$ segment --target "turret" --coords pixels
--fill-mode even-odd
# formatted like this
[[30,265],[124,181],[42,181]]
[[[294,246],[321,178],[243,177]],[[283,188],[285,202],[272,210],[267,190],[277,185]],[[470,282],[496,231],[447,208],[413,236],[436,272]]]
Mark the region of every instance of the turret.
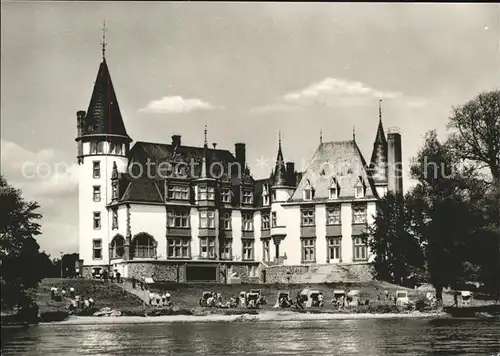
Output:
[[369,171],[374,182],[378,195],[381,197],[385,196],[387,191],[388,177],[387,166],[388,152],[387,141],[384,133],[382,121],[381,100],[379,102],[379,121],[376,135],[373,146],[373,150],[371,158],[371,163]]

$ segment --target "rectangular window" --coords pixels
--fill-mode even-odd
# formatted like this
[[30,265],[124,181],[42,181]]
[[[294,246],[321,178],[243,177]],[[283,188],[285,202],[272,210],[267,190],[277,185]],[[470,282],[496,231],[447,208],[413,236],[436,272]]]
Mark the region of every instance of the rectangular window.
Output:
[[253,231],[254,226],[253,225],[253,213],[251,212],[244,212],[246,213],[242,213],[242,231]]
[[327,237],[328,249],[328,261],[333,260],[340,260],[341,258],[341,237],[329,237],[328,239]]
[[329,190],[330,195],[330,199],[337,199],[338,197],[338,191],[336,186],[331,186]]
[[269,205],[269,195],[265,194],[263,196],[263,205],[265,206]]
[[200,237],[200,257],[202,258],[211,259],[215,258],[215,238],[213,237]]
[[304,189],[304,200],[312,200],[312,190],[313,189],[308,188]]
[[270,239],[266,239],[262,241],[263,247],[263,261],[270,261],[271,258],[270,253]]
[[231,217],[231,212],[226,212],[222,214],[221,225],[224,230],[231,230],[232,226],[231,224],[231,220],[232,216]]
[[341,211],[340,207],[328,207],[327,210],[327,225],[340,225],[341,223]]
[[277,225],[277,214],[276,212],[272,212],[272,227],[276,227]]
[[243,247],[242,245],[243,250],[242,259],[245,260],[253,260],[254,258],[254,241],[252,240],[242,240]]
[[354,224],[365,224],[367,221],[367,210],[366,205],[353,205],[352,207],[353,213],[353,217],[352,219]]
[[168,257],[171,258],[190,258],[190,239],[188,238],[169,238],[168,241]]
[[205,185],[200,185],[198,188],[198,200],[207,200],[207,186]]
[[93,201],[96,202],[100,202],[101,200],[101,191],[100,186],[93,186]]
[[117,200],[118,198],[118,181],[114,180],[112,182],[112,200]]
[[118,211],[115,209],[113,209],[112,222],[112,229],[118,229]]
[[302,226],[314,226],[315,224],[315,219],[314,208],[309,208],[307,209],[303,209],[301,210],[302,216]]
[[93,178],[100,178],[100,162],[98,161],[93,161]]
[[208,187],[207,192],[208,190],[207,196],[208,200],[215,200],[215,188],[213,187]]
[[354,252],[353,254],[354,260],[366,260],[367,258],[367,247],[365,239],[363,237],[355,236],[353,239]]
[[302,239],[302,261],[305,262],[315,262],[315,238],[306,238]]
[[231,190],[228,188],[222,188],[221,191],[221,198],[222,202],[226,203],[230,203],[231,201]]
[[97,154],[97,142],[90,142],[90,154]]
[[215,228],[215,212],[213,211],[200,211],[200,228]]
[[116,148],[116,144],[112,143],[109,143],[109,147],[108,152],[109,153],[111,154],[115,152]]
[[168,189],[168,195],[167,195],[169,199],[182,200],[188,200],[189,198],[189,187],[185,186],[169,186]]
[[220,254],[221,254],[220,258],[226,260],[232,260],[232,239],[224,239],[223,244],[221,247],[221,249]]
[[185,210],[169,210],[167,213],[167,219],[168,227],[177,227],[186,228],[190,226],[189,223],[189,211]]
[[94,212],[93,215],[93,228],[96,230],[101,228],[101,213],[99,212]]
[[264,213],[266,214],[262,214],[261,218],[262,222],[261,230],[268,230],[270,227],[270,222],[269,220],[270,218],[268,213]]
[[103,151],[104,143],[102,142],[97,142],[97,152],[98,154],[103,153],[104,149]]
[[361,185],[359,185],[355,187],[355,198],[363,198],[364,196],[364,187]]
[[252,204],[253,202],[253,193],[250,191],[243,191],[243,201],[241,201],[245,204]]
[[118,144],[116,145],[116,149],[115,151],[117,155],[121,155],[123,151],[122,150],[122,144]]
[[94,239],[93,242],[93,259],[96,260],[102,259],[102,240],[100,239]]

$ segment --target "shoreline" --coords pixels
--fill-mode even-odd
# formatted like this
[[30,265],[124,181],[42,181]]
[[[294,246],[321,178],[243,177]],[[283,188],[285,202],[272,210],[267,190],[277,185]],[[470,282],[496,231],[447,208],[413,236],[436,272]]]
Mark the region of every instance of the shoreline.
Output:
[[152,316],[153,317],[131,316],[104,317],[84,316],[72,316],[65,320],[58,322],[46,322],[38,324],[40,325],[85,325],[108,324],[137,324],[160,323],[185,322],[190,323],[194,322],[198,323],[203,322],[246,322],[250,321],[254,322],[271,321],[295,321],[348,320],[371,319],[392,319],[403,318],[408,319],[421,318],[448,317],[447,313],[422,313],[418,312],[406,313],[375,313],[377,314],[366,313],[299,313],[287,311],[267,311],[254,315],[249,314],[235,315],[225,315],[215,314],[202,316],[186,315]]

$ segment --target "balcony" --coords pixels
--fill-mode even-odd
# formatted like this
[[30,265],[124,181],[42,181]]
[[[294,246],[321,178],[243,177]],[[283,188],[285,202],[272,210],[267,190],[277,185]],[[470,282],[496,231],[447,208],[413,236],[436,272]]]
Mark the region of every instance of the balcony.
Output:
[[274,226],[276,227],[271,227],[271,236],[275,237],[276,236],[286,236],[286,226]]

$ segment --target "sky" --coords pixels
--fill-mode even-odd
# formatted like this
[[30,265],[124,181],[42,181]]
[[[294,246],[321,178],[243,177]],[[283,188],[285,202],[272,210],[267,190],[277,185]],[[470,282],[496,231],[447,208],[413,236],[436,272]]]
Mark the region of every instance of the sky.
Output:
[[[204,125],[208,125],[208,140],[234,152],[234,142],[246,142],[248,163],[255,178],[268,177],[275,160],[280,129],[285,160],[294,161],[298,170],[304,169],[319,144],[320,130],[324,141],[350,140],[355,127],[356,140],[366,160],[370,159],[378,121],[378,103],[381,98],[384,128],[397,127],[402,135],[403,163],[407,165],[421,146],[426,131],[436,129],[441,138],[447,137],[446,124],[453,106],[464,104],[480,92],[498,89],[500,84],[500,4],[316,3],[259,3],[9,2],[1,3],[1,171],[9,183],[23,190],[24,198],[41,203],[43,233],[38,239],[41,249],[53,255],[76,252],[78,247],[76,133],[76,111],[87,109],[101,57],[102,24],[106,22],[106,56],[127,132],[136,141],[170,143],[172,134],[180,134],[185,145],[202,145]],[[406,190],[412,183],[406,176],[404,182]]]

